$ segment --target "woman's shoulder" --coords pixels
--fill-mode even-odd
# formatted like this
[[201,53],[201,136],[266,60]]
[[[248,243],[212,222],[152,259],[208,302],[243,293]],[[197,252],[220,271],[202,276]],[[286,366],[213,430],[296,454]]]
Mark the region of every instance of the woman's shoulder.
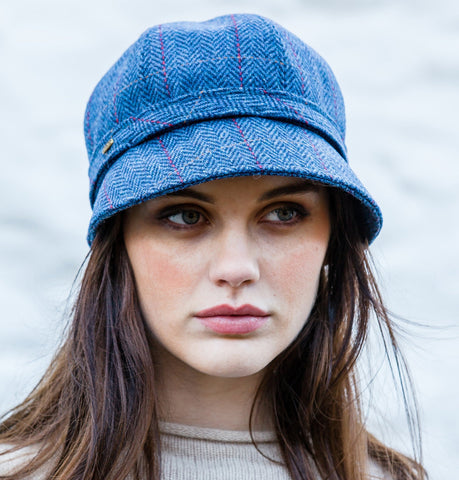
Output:
[[[39,451],[38,447],[33,446],[23,447],[16,450],[14,445],[8,444],[0,444],[0,476],[6,475],[10,475],[18,471],[22,467],[23,467],[35,457]],[[30,476],[24,478],[24,480],[42,480],[46,477],[46,473],[44,469],[41,469]]]

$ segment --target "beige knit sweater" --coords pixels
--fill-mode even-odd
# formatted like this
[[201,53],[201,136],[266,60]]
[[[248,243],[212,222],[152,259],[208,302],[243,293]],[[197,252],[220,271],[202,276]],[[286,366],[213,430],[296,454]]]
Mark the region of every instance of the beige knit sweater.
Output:
[[[167,480],[289,480],[290,476],[283,465],[270,461],[266,456],[281,463],[281,457],[274,433],[270,432],[255,432],[254,437],[260,450],[265,456],[258,452],[252,443],[249,432],[220,430],[160,422],[162,447],[162,479]],[[6,457],[0,456],[0,475],[13,471],[34,454],[33,450],[25,450]],[[376,480],[390,480],[390,477],[384,475],[374,464],[370,464],[370,478]],[[26,480],[44,480],[47,472],[43,471]],[[6,447],[0,445],[0,451]]]
[[[233,480],[237,479],[252,480],[260,479],[267,480],[286,480],[290,479],[285,467],[269,460],[257,451],[251,440],[249,432],[210,429],[186,426],[182,425],[161,423],[162,439],[162,448],[163,476],[165,480]],[[255,432],[254,437],[260,450],[269,458],[281,462],[281,457],[274,433],[270,432]]]

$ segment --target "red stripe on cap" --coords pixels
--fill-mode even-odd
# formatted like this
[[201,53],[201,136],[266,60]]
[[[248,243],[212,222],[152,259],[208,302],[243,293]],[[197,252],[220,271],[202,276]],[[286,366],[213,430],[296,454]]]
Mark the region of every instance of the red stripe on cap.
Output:
[[158,139],[159,142],[165,154],[168,159],[170,164],[173,168],[175,172],[179,178],[182,184],[184,181],[179,172],[177,168],[173,162],[167,149],[161,139]]
[[246,138],[241,128],[237,122],[236,119],[233,118],[232,120],[235,125],[236,126],[244,141],[247,146],[247,147],[254,158],[258,167],[262,170],[264,170],[264,167],[261,165]]

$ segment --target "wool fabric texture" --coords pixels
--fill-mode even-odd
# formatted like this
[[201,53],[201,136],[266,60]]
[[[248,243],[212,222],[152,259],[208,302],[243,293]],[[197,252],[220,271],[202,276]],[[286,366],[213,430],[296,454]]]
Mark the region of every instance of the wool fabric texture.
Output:
[[[253,432],[257,447],[254,447],[249,431],[233,431],[184,425],[164,422],[160,422],[161,438],[162,480],[233,480],[237,479],[250,480],[287,480],[291,479],[282,457],[279,444],[273,431]],[[375,462],[369,459],[367,467],[368,471],[368,480],[394,480],[388,473],[383,471]],[[319,480],[323,478],[317,473],[309,480]]]
[[251,175],[279,175],[301,177],[341,189],[359,200],[361,231],[370,243],[380,231],[382,220],[380,209],[349,166],[345,142],[345,115],[343,99],[339,86],[328,64],[310,47],[277,23],[258,15],[233,14],[201,22],[177,22],[151,27],[128,49],[98,83],[87,105],[84,124],[86,144],[89,157],[90,200],[93,211],[88,234],[90,245],[101,222],[118,212],[152,198],[217,178]]

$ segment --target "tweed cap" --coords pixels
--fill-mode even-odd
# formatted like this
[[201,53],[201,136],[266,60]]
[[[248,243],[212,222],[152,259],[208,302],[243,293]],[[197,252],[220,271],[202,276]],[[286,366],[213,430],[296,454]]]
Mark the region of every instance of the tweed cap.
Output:
[[90,200],[93,211],[88,234],[90,245],[101,222],[118,212],[149,199],[196,184],[219,178],[250,175],[280,175],[302,177],[342,189],[360,201],[362,231],[371,243],[381,228],[382,218],[379,208],[348,165],[345,142],[345,114],[341,91],[329,66],[315,51],[290,32],[271,20],[252,14],[224,15],[204,22],[177,22],[151,27],[128,49],[98,83],[87,105],[84,127],[89,160]]

